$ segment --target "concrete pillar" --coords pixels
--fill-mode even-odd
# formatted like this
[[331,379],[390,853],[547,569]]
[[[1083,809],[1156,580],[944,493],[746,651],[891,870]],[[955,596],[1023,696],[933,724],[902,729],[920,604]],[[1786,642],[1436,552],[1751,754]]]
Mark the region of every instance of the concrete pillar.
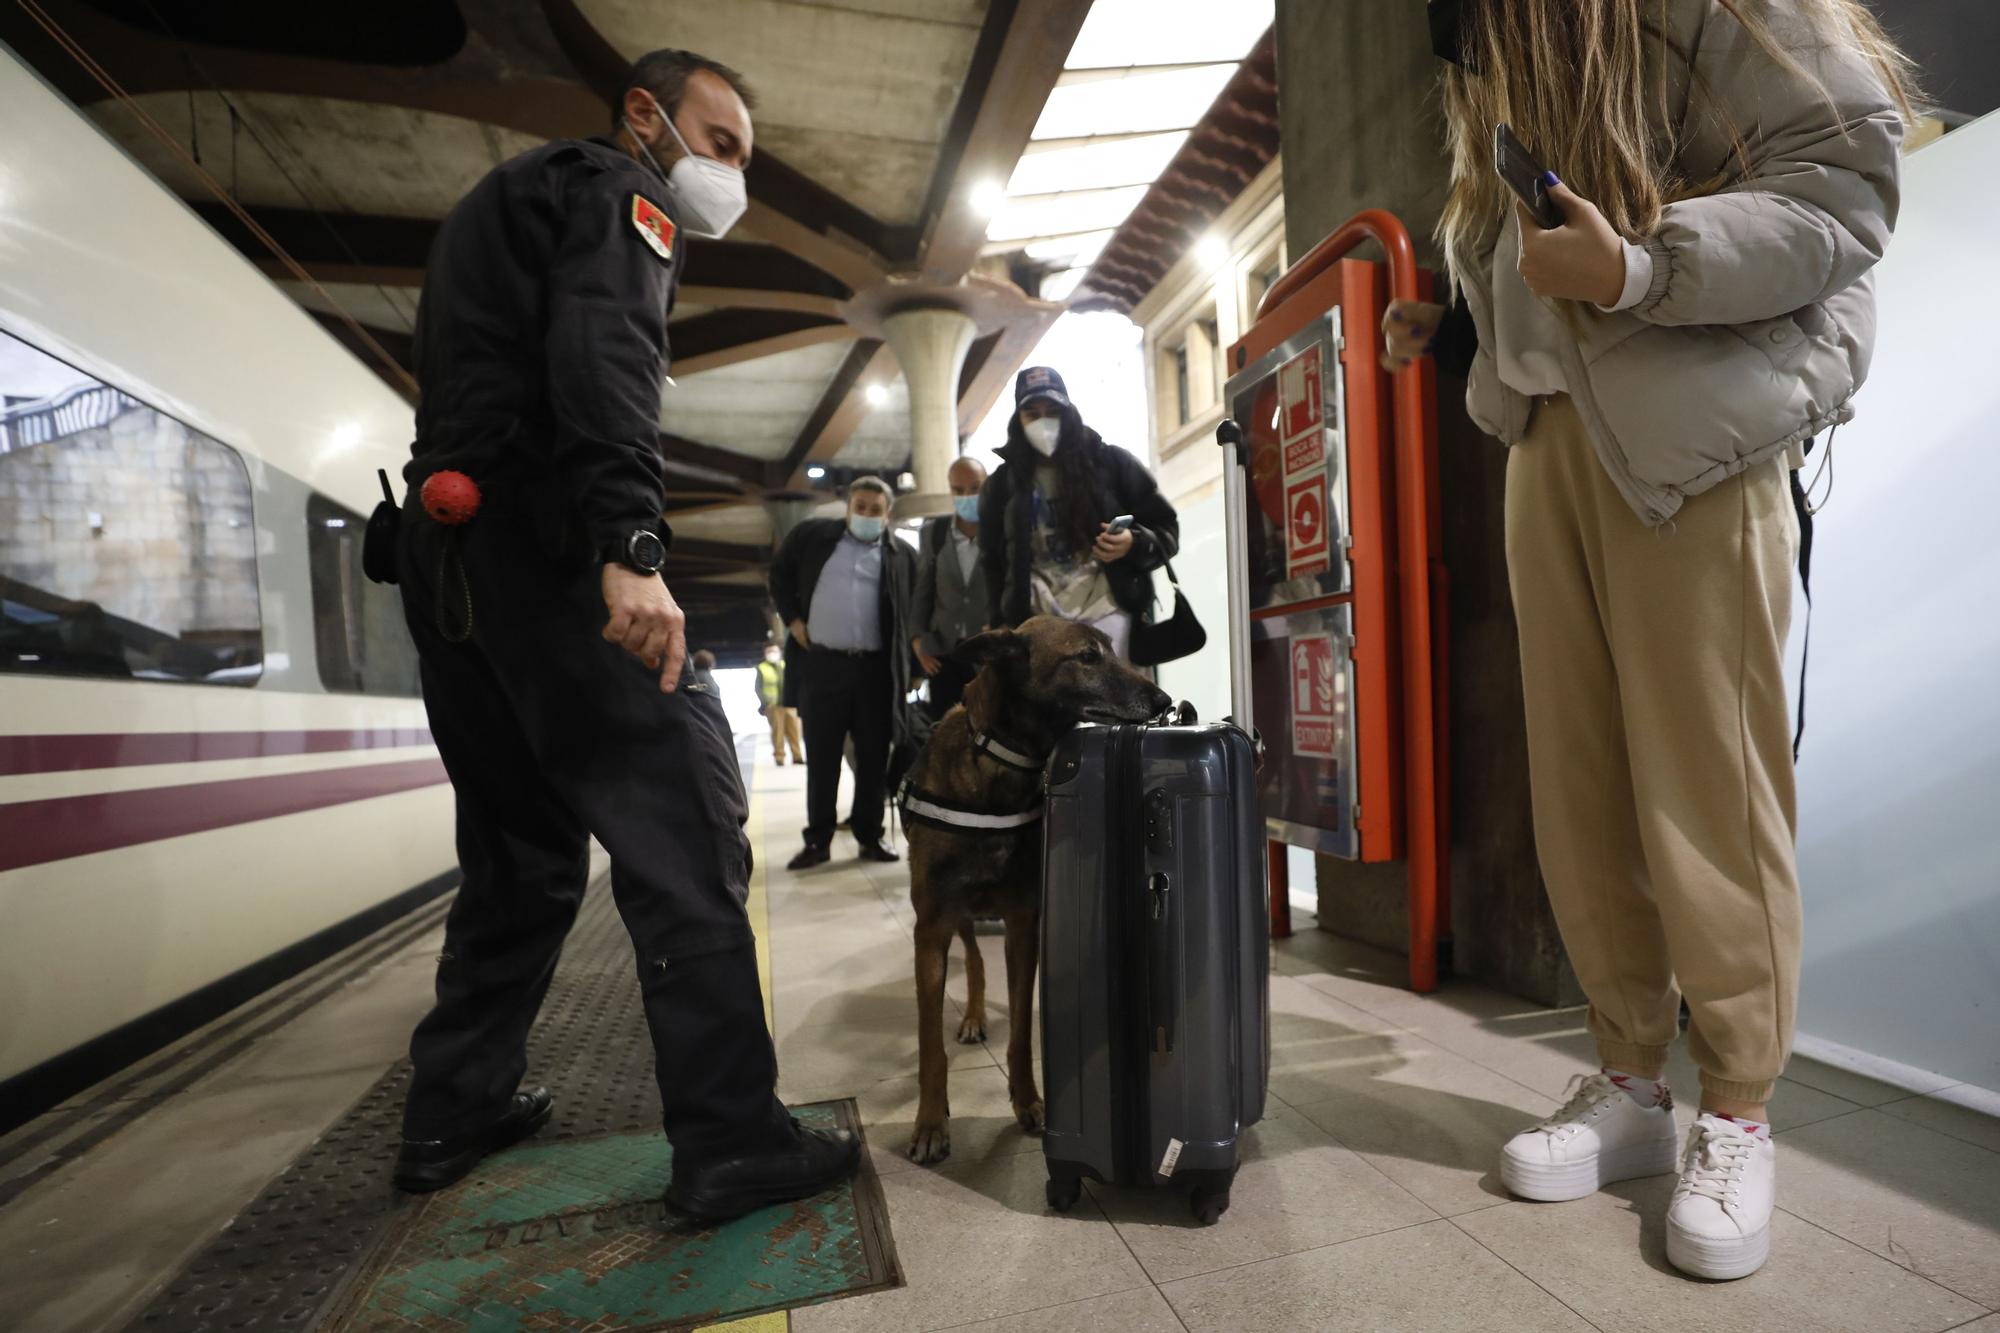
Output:
[[908,389],[916,494],[901,497],[897,507],[899,517],[949,512],[948,468],[959,455],[958,388],[965,358],[977,332],[974,320],[959,310],[947,308],[918,308],[887,315],[882,321],[884,333],[900,364]]
[[[1507,582],[1502,528],[1505,452],[1465,416],[1465,381],[1440,373],[1437,380],[1444,555],[1450,574],[1451,867],[1455,970],[1546,1004],[1573,1004],[1582,998],[1560,942],[1539,873],[1531,821],[1516,629]],[[1277,0],[1276,15],[1288,252],[1296,258],[1364,207],[1386,207],[1408,226],[1421,262],[1441,272],[1443,260],[1431,236],[1446,197],[1449,175],[1426,16],[1420,4],[1328,4],[1321,0]],[[1319,921],[1326,928],[1401,952],[1407,947],[1406,876],[1403,864],[1371,866],[1322,857],[1318,859]]]

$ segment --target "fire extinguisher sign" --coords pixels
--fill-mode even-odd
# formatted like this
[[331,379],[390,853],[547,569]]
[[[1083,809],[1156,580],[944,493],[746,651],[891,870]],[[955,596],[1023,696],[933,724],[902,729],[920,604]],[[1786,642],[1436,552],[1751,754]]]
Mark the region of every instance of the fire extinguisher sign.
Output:
[[1297,757],[1335,758],[1336,702],[1336,663],[1332,637],[1323,633],[1295,637],[1291,642],[1292,753]]

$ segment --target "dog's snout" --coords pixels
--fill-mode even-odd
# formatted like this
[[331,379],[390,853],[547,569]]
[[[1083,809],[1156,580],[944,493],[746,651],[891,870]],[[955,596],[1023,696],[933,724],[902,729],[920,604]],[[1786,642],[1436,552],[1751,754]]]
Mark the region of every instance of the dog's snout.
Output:
[[1149,683],[1147,697],[1150,710],[1155,715],[1171,707],[1174,701],[1172,696],[1158,686]]

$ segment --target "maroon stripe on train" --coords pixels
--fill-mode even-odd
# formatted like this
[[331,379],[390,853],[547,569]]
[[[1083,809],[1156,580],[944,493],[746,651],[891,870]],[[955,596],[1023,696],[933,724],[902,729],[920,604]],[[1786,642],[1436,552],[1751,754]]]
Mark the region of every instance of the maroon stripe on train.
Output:
[[427,758],[306,772],[92,794],[0,804],[0,872],[439,784],[449,781],[441,761]]
[[99,769],[139,765],[256,758],[428,744],[433,740],[429,729],[421,727],[332,730],[167,732],[155,733],[40,734],[0,736],[0,775]]

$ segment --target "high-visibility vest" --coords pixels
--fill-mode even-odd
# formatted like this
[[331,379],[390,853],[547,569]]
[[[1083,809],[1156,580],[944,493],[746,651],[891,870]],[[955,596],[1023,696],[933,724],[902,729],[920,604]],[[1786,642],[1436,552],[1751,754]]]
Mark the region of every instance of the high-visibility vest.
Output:
[[759,663],[757,669],[758,673],[760,698],[766,706],[774,706],[780,702],[782,695],[784,672],[784,665],[782,661],[774,662],[766,660]]

